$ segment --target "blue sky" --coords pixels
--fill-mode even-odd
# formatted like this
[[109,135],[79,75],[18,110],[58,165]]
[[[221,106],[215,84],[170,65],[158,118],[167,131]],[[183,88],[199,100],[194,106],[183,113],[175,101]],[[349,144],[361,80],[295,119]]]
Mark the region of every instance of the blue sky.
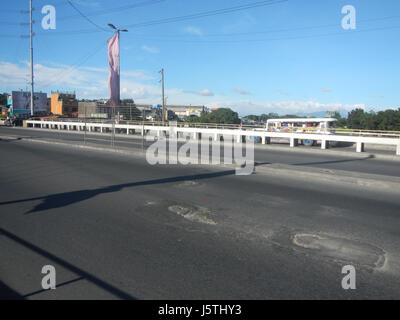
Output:
[[[242,114],[271,112],[304,114],[328,110],[348,111],[355,107],[378,110],[400,106],[399,67],[400,1],[396,0],[273,0],[270,4],[244,10],[175,22],[139,26],[143,23],[261,2],[256,0],[126,0],[113,1],[96,0],[71,0],[74,5],[97,25],[107,29],[107,22],[127,28],[130,32],[121,34],[121,94],[123,98],[132,98],[138,103],[161,103],[158,69],[164,67],[167,103],[230,107]],[[35,25],[34,56],[36,88],[41,91],[68,90],[76,91],[78,98],[108,98],[106,40],[113,34],[102,30],[86,20],[64,0],[33,0]],[[0,38],[3,44],[0,53],[0,92],[23,89],[29,86],[29,40],[19,36],[28,33],[28,27],[19,24],[28,20],[28,15],[19,12],[28,8],[28,0],[2,2]],[[56,8],[56,30],[41,29],[42,7],[49,4]],[[344,5],[354,5],[357,21],[355,30],[344,30],[340,23],[344,16],[340,11]]]

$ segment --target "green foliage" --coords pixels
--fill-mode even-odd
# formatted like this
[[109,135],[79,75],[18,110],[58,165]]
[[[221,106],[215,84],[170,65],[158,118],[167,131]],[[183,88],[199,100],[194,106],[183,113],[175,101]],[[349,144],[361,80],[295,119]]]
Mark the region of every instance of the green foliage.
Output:
[[379,130],[400,131],[400,107],[398,110],[394,110],[390,109],[376,113],[374,112],[365,112],[361,109],[356,109],[351,111],[348,115],[347,121],[347,126],[352,129],[375,130]]
[[194,115],[190,115],[190,116],[185,117],[185,121],[188,122],[193,123],[200,122],[200,118],[198,116]]
[[6,106],[7,104],[7,93],[3,93],[1,94],[0,95],[0,105],[2,105]]
[[186,121],[189,122],[210,123],[227,124],[239,124],[240,120],[237,113],[227,108],[221,108],[209,113],[204,113],[199,117],[193,116],[186,117]]
[[[257,122],[261,122],[263,123],[267,121],[269,119],[279,118],[279,115],[276,113],[270,113],[266,114],[262,114],[258,116],[256,115],[250,115],[246,116],[247,119],[252,120]],[[292,116],[295,117],[297,116]]]
[[[341,117],[339,112],[336,112],[331,116],[339,120],[333,124],[336,127],[353,129],[372,130],[379,130],[400,131],[400,108],[396,110],[390,109],[376,113],[374,112],[366,112],[360,107],[349,112],[347,118]],[[239,124],[240,120],[237,113],[229,109],[224,109],[222,108],[207,114],[203,113],[201,117],[191,116],[185,118],[185,122],[221,123],[224,124]],[[279,115],[275,113],[267,113],[269,114],[253,115],[246,116],[246,119],[262,123],[266,122],[268,119],[281,118],[299,118],[299,116],[293,115]]]
[[353,129],[362,129],[361,119],[364,118],[364,111],[365,110],[359,108],[352,110],[348,115],[347,120],[348,126]]

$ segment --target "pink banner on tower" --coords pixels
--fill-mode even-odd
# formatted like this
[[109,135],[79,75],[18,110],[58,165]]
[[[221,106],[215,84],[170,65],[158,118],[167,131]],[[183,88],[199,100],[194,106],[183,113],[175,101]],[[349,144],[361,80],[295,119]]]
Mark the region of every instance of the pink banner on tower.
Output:
[[119,31],[113,37],[107,40],[108,48],[108,59],[110,70],[109,76],[108,83],[110,97],[109,101],[111,106],[118,106],[120,99],[120,85],[119,62]]

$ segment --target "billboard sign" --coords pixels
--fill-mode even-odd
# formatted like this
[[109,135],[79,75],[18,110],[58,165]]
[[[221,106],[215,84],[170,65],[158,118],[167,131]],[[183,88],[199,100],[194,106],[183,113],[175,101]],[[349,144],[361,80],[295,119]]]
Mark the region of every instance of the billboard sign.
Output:
[[[12,91],[11,99],[13,109],[15,113],[30,113],[30,92],[18,91]],[[34,113],[45,113],[48,111],[47,102],[47,93],[35,92],[34,95]]]

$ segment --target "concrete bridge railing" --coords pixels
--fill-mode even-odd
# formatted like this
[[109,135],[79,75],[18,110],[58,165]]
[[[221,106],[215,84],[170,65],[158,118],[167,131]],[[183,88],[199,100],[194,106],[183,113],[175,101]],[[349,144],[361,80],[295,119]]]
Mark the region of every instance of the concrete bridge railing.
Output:
[[356,152],[364,152],[364,144],[392,145],[396,147],[396,155],[400,155],[400,138],[396,137],[391,138],[385,137],[356,136],[348,135],[323,134],[311,133],[297,133],[271,132],[260,129],[249,129],[243,130],[239,128],[235,129],[215,128],[206,128],[177,126],[175,127],[141,124],[122,124],[87,122],[65,121],[55,121],[27,120],[26,123],[28,127],[33,127],[62,130],[86,131],[91,132],[101,132],[112,131],[114,128],[118,130],[124,130],[128,135],[132,132],[138,132],[142,135],[149,131],[155,131],[158,136],[163,135],[169,135],[170,132],[191,134],[193,138],[198,139],[200,134],[205,134],[212,135],[216,142],[223,134],[235,136],[237,142],[242,141],[243,137],[261,137],[261,144],[269,144],[272,138],[287,138],[290,142],[290,147],[294,147],[298,145],[299,140],[308,140],[321,141],[321,149],[327,149],[330,141],[341,142],[350,142],[356,144]]

